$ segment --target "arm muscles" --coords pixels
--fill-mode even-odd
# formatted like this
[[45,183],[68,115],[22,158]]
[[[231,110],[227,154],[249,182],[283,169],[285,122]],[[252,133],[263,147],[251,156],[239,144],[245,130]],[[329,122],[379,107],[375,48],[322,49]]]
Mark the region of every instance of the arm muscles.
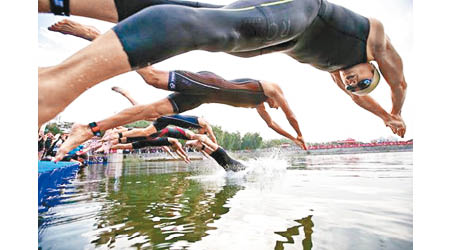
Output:
[[396,115],[400,115],[403,104],[405,99],[407,85],[403,73],[403,65],[402,61],[400,57],[397,53],[388,39],[386,38],[385,46],[381,48],[375,48],[374,56],[379,66],[381,72],[386,81],[389,85],[391,89],[392,103],[392,109],[391,114]]
[[286,118],[289,122],[290,124],[296,132],[298,136],[302,136],[302,135],[299,128],[298,122],[296,118],[287,101],[283,95],[279,94],[278,96],[277,94],[277,100],[280,105],[281,108],[285,114]]
[[287,132],[280,127],[276,122],[275,123],[265,109],[264,104],[261,104],[256,107],[258,113],[261,117],[266,123],[266,124],[276,132],[281,135],[289,139],[294,140],[295,140],[295,138]]

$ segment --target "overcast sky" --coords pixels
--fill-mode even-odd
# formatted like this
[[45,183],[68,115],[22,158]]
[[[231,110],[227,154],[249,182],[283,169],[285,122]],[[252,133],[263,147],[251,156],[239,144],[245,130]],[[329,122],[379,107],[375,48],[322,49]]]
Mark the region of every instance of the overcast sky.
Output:
[[[391,130],[383,125],[382,120],[359,107],[344,93],[335,84],[328,73],[320,71],[308,65],[299,63],[285,55],[277,53],[251,58],[240,58],[221,53],[213,53],[201,51],[193,51],[164,61],[154,65],[157,69],[172,70],[179,69],[191,71],[211,71],[227,79],[244,78],[253,78],[277,82],[283,88],[285,95],[299,122],[301,130],[307,143],[352,138],[365,141],[382,137],[393,137]],[[382,21],[386,31],[397,51],[403,59],[405,76],[408,84],[408,94],[404,104],[402,114],[407,126],[406,139],[413,139],[413,105],[414,79],[408,76],[412,74],[413,20],[412,1],[406,0],[397,1],[385,0],[334,0],[330,2],[342,5],[367,17],[374,17]],[[114,86],[118,86],[129,90],[140,103],[149,103],[165,97],[171,93],[153,88],[145,84],[134,71],[103,82],[86,91],[60,114],[61,120],[83,123],[101,120],[130,106],[129,101],[109,89]],[[282,137],[268,128],[254,109],[237,108],[216,104],[207,104],[184,114],[202,116],[212,124],[217,125],[228,131],[240,131],[242,135],[247,132],[259,132],[265,139]],[[38,66],[51,66],[59,63],[90,43],[81,39],[49,31],[46,27],[65,18],[51,14],[38,14],[38,33],[39,37]],[[390,90],[384,79],[371,95],[389,112],[391,108]],[[71,16],[72,20],[97,27],[102,33],[106,31],[114,25],[93,19]],[[294,134],[281,110],[269,110],[271,116],[285,129]],[[233,1],[208,0],[209,3],[227,4]]]

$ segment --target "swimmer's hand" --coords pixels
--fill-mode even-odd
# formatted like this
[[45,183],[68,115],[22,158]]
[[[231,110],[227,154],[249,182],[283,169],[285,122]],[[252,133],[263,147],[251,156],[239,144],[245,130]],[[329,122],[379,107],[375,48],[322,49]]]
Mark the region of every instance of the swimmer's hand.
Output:
[[386,122],[385,120],[385,125],[391,129],[394,134],[396,134],[402,138],[403,138],[406,131],[406,126],[401,116],[399,115],[390,115],[390,117]]
[[119,138],[119,134],[114,132],[110,132],[110,133],[105,134],[101,139],[100,141],[102,142],[106,142],[111,141],[115,139],[118,139]]
[[293,140],[295,144],[302,148],[303,150],[307,150],[307,148],[302,136],[296,136],[298,137],[294,140]]
[[177,140],[172,138],[169,138],[169,141],[171,144],[172,149],[187,163],[189,164],[191,162],[187,154],[182,147],[181,143]]

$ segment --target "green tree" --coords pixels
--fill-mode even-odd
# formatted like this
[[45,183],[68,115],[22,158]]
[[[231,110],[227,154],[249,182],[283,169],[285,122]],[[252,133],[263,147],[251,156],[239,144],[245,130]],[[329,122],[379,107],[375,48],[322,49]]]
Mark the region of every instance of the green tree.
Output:
[[288,139],[282,138],[284,139],[275,139],[264,141],[264,142],[262,146],[264,148],[276,147],[281,145],[282,144],[287,143],[292,144],[292,142]]
[[257,133],[247,133],[243,136],[242,140],[241,149],[256,149],[261,147],[263,143],[263,140],[261,136]]
[[141,121],[136,121],[136,122],[125,125],[125,127],[130,128],[144,128],[149,126],[150,124],[151,126],[151,122],[143,120],[139,120]]
[[60,129],[56,123],[50,123],[46,126],[46,130],[47,130],[53,134],[54,135],[59,134],[57,133],[61,133],[61,130]]

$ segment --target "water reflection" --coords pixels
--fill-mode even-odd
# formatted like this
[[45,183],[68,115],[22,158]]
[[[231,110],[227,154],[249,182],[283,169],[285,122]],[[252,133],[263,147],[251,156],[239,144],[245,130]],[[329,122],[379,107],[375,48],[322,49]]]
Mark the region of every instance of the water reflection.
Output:
[[[77,181],[73,186],[74,192],[64,197],[65,205],[75,201],[90,202],[101,202],[101,207],[96,214],[94,213],[95,220],[92,224],[92,229],[84,234],[90,239],[88,243],[95,247],[122,248],[131,247],[144,248],[148,247],[157,248],[168,248],[176,241],[179,247],[181,242],[185,242],[185,246],[206,236],[208,230],[215,230],[209,224],[218,219],[230,209],[226,204],[228,200],[244,187],[235,184],[223,183],[222,186],[204,187],[201,182],[187,178],[192,174],[188,172],[173,172],[161,173],[160,169],[145,165],[111,165],[106,166],[92,166],[81,171]],[[67,214],[49,213],[42,218],[48,217],[44,227],[40,229],[40,235],[44,233],[44,229],[62,223],[69,223]],[[79,213],[71,216],[71,220],[78,216],[80,221],[86,219],[86,214]]]
[[[250,168],[239,173],[225,174],[214,162],[198,161],[189,166],[176,162],[112,164],[90,166],[82,170],[71,184],[62,187],[61,203],[40,214],[39,245],[41,249],[128,249],[132,248],[145,249],[274,249],[318,249],[412,249],[412,153],[384,154],[311,156],[249,159],[245,162]],[[312,237],[314,231],[314,244]]]
[[314,224],[311,219],[313,215],[310,215],[306,217],[295,221],[296,222],[300,224],[289,228],[285,231],[281,232],[274,232],[277,234],[281,236],[286,238],[286,241],[279,241],[281,240],[276,241],[275,250],[280,250],[284,249],[284,245],[287,244],[294,244],[294,236],[300,235],[299,228],[303,226],[304,238],[302,241],[303,250],[311,250],[313,245],[312,242],[312,237],[311,237],[313,232],[312,227],[313,229]]

